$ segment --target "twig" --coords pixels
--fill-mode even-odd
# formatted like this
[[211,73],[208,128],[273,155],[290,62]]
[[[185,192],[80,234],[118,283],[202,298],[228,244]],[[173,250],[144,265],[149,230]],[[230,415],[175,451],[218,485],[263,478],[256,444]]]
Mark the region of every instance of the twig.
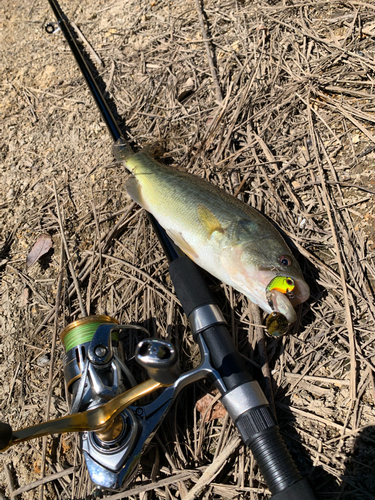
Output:
[[154,491],[156,488],[168,485],[177,483],[181,481],[192,479],[194,477],[199,473],[205,470],[205,467],[200,467],[193,470],[189,470],[181,472],[174,474],[167,478],[163,479],[156,482],[152,482],[148,484],[139,486],[134,488],[114,495],[106,496],[103,498],[108,498],[112,500],[120,500],[124,498],[134,497],[135,495],[139,495],[148,491]]
[[[342,106],[339,103],[332,100],[328,100],[326,96],[325,95],[326,103],[331,108],[339,110],[348,120],[349,120],[365,135],[369,138],[368,139],[375,143],[375,136],[369,132],[369,130],[361,123],[353,117],[351,113]],[[366,115],[364,119],[369,119]],[[363,118],[363,116],[360,117]]]
[[21,364],[21,362],[19,362],[17,366],[11,382],[9,392],[7,402],[7,406],[10,403],[14,387],[17,377]]
[[[179,300],[174,296],[172,292],[165,287],[160,283],[154,279],[149,274],[144,271],[140,269],[123,259],[117,258],[113,256],[105,254],[102,254],[102,258],[114,261],[132,269],[143,276],[159,288],[166,294],[167,294],[169,298],[174,300],[177,304],[181,305],[180,304]],[[94,254],[98,255],[98,252],[86,251],[90,254]]]
[[192,500],[199,497],[204,489],[211,483],[220,471],[228,459],[235,451],[242,442],[239,437],[234,437],[227,445],[217,458],[209,465],[196,484],[189,492],[187,496],[185,496],[184,500]]
[[276,406],[289,411],[293,413],[306,419],[314,420],[324,424],[324,425],[333,427],[340,431],[345,435],[351,431],[343,427],[343,425],[337,424],[333,421],[324,418],[300,409],[291,406],[283,403],[276,402]]
[[205,46],[208,61],[216,93],[216,97],[219,103],[223,102],[223,98],[220,86],[218,81],[216,69],[214,65],[213,59],[211,54],[211,50],[208,42],[208,38],[204,23],[203,16],[202,8],[200,2],[202,0],[195,0],[196,9],[198,14],[199,22]]
[[90,44],[84,36],[80,30],[75,23],[70,21],[70,25],[73,27],[82,43],[83,43],[86,49],[99,66],[103,66],[103,62]]
[[[325,180],[326,184],[343,186],[344,187],[349,187],[364,191],[375,195],[375,191],[368,188],[367,187],[349,183],[345,182],[330,181],[326,181]],[[296,191],[300,190],[298,189],[303,189],[308,186],[316,185],[320,185],[322,181],[316,181],[314,182],[303,183],[305,184],[300,188],[296,188]]]
[[341,258],[341,254],[338,242],[338,238],[335,225],[332,217],[330,204],[328,200],[328,193],[324,178],[324,173],[319,161],[319,156],[315,133],[313,127],[310,103],[308,97],[308,104],[307,109],[309,120],[311,138],[321,179],[323,201],[325,206],[331,229],[336,254],[336,258],[339,270],[344,299],[347,326],[350,346],[350,354],[351,374],[350,378],[351,382],[350,387],[350,396],[352,400],[356,400],[357,390],[357,378],[356,353],[354,333],[352,318],[349,301],[348,291],[343,267]]
[[27,485],[23,486],[12,492],[11,497],[12,499],[21,494],[36,488],[43,484],[45,484],[68,475],[72,474],[76,468],[72,467],[67,469],[53,474],[45,477]]
[[29,287],[33,293],[37,296],[45,307],[52,310],[50,305],[37,290],[32,283],[32,279],[28,276],[27,276],[16,268],[11,265],[8,262],[7,266],[11,271],[15,272],[27,287]]
[[[347,386],[350,384],[349,380],[343,380],[332,378],[316,376],[312,376],[304,375],[302,380],[313,381],[311,382],[316,382],[328,385]],[[287,378],[298,379],[302,376],[301,375],[288,372],[284,373],[284,374]]]
[[107,81],[106,82],[106,86],[105,90],[106,92],[110,92],[114,75],[115,68],[115,64],[113,60],[111,62],[111,67],[109,76]]
[[[229,417],[230,418],[228,413],[226,413],[224,418],[223,423],[218,442],[217,443],[215,452],[214,459],[218,456],[222,448],[224,441],[225,436],[225,432],[228,428]],[[211,410],[216,398],[214,398],[214,400],[210,403],[210,407],[209,410]],[[206,409],[205,415],[201,417],[203,418],[200,420],[204,421],[207,411]]]
[[14,493],[14,481],[12,475],[12,471],[11,473],[10,467],[8,463],[5,463],[4,466],[4,471],[6,478],[8,486],[9,491],[12,498],[15,498],[17,495],[17,493]]
[[[97,242],[99,254],[98,259],[100,272],[99,281],[102,277],[102,259],[101,255],[102,247],[100,243],[100,228],[94,198],[93,187],[91,182],[92,207],[93,212],[96,230],[96,241],[94,244],[94,249]],[[91,280],[92,272],[90,274],[89,284],[87,288],[87,305],[89,311],[91,303],[90,305],[91,299],[90,301],[91,287]],[[102,290],[100,287],[99,304],[99,310],[102,310]],[[94,263],[97,259],[92,258],[92,270],[94,269]]]
[[25,97],[29,105],[30,111],[32,115],[33,119],[33,123],[36,123],[38,120],[36,115],[31,101],[29,97],[25,91],[26,90],[23,90]]
[[[49,373],[48,388],[45,417],[45,420],[48,421],[50,413],[50,409],[52,393],[52,388],[54,372],[54,360],[58,327],[60,305],[64,271],[64,249],[61,245],[60,264],[58,282],[56,296],[55,314],[54,327],[54,331],[52,339]],[[47,435],[43,439],[41,466],[41,478],[43,478],[45,474],[46,449],[47,447]],[[39,499],[43,500],[43,484],[40,490]]]
[[55,180],[53,183],[56,203],[56,207],[61,235],[67,257],[68,263],[72,276],[80,307],[82,316],[83,317],[87,316],[87,313],[83,303],[78,281],[76,275],[73,264],[71,258],[67,242],[64,231],[61,214],[60,210]]
[[[102,238],[103,241],[101,249],[104,251],[108,248],[112,240],[119,230],[123,229],[121,227],[124,223],[129,215],[133,210],[136,204],[133,202],[125,213],[118,221],[108,232],[104,238]],[[79,274],[78,278],[83,281],[84,281],[91,272],[92,268],[95,267],[97,261],[93,262],[88,262]],[[52,308],[45,317],[43,323],[35,330],[35,335],[39,334],[52,319],[55,313],[55,308]],[[66,301],[72,298],[76,292],[75,288],[74,283],[69,286]],[[97,256],[96,259],[100,259]]]

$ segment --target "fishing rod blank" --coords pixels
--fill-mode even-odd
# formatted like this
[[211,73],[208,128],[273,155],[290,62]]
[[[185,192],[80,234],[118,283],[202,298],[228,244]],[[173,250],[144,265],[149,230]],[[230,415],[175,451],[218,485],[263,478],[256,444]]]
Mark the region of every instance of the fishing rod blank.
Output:
[[[48,0],[57,20],[58,25],[61,29],[82,74],[91,92],[95,102],[100,112],[109,132],[114,142],[122,139],[127,142],[116,121],[93,76],[91,71],[82,54],[75,38],[72,33],[72,29],[67,18],[55,0]],[[147,212],[148,217],[157,235],[167,257],[170,263],[179,256],[174,245],[153,215]]]

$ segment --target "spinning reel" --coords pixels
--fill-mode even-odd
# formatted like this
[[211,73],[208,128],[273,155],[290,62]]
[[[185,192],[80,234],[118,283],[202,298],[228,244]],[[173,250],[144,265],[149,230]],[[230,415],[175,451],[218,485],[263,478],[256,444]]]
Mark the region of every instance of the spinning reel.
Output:
[[[126,355],[121,339],[130,328],[144,330],[148,337],[148,332],[140,327],[119,325],[117,321],[107,316],[93,316],[76,321],[69,326],[60,334],[66,350],[64,361],[64,374],[67,388],[72,398],[71,413],[87,411],[97,408],[128,390],[137,386],[136,380],[126,364]],[[95,431],[86,430],[81,433],[81,444],[91,480],[99,486],[117,489],[125,479],[129,481],[137,470],[138,460],[132,460],[132,466],[127,465],[127,460],[135,449],[141,433],[143,409],[126,407],[123,403],[122,410],[113,415],[105,428]],[[134,358],[158,379],[158,371],[155,366],[159,367],[159,380],[154,380],[162,386],[161,380],[172,384],[178,376],[177,356],[171,344],[158,340],[144,340],[138,347]],[[151,387],[155,390],[157,386],[151,383]]]
[[[61,334],[61,339],[65,347],[66,353],[64,357],[64,374],[66,385],[71,401],[71,410],[68,416],[18,431],[13,432],[8,424],[0,423],[0,447],[3,451],[11,445],[37,437],[55,433],[71,431],[80,431],[81,444],[90,477],[97,486],[108,489],[118,489],[130,483],[137,471],[142,452],[153,437],[174,399],[183,387],[192,382],[210,375],[219,381],[221,376],[210,366],[208,351],[203,340],[201,344],[202,362],[199,367],[181,376],[176,350],[169,342],[159,339],[145,339],[138,343],[134,357],[138,364],[146,370],[150,379],[138,385],[127,365],[122,341],[129,331],[137,329],[148,336],[148,331],[141,327],[119,325],[115,319],[107,316],[90,316],[71,323]],[[134,402],[161,388],[166,388],[153,402],[138,406],[131,406]]]

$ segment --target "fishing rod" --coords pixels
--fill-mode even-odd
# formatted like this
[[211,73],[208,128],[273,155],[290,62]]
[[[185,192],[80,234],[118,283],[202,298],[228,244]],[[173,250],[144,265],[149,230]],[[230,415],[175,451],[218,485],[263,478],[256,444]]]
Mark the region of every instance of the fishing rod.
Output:
[[[200,347],[201,361],[197,368],[181,374],[176,350],[172,344],[163,340],[146,338],[137,345],[135,353],[123,353],[123,342],[129,329],[137,329],[147,337],[147,330],[130,325],[121,325],[113,318],[106,316],[91,316],[79,319],[67,326],[60,336],[66,351],[64,359],[64,376],[72,401],[69,416],[16,431],[8,424],[0,422],[0,450],[4,451],[11,446],[37,437],[64,432],[80,432],[82,448],[91,480],[101,488],[116,490],[128,486],[136,475],[141,455],[156,432],[168,410],[182,389],[193,382],[206,378],[219,390],[222,402],[236,426],[244,442],[251,450],[274,500],[315,500],[316,496],[306,479],[301,477],[282,439],[268,402],[257,381],[252,378],[231,338],[224,318],[197,266],[176,247],[153,216],[148,215],[169,261],[169,271],[177,296],[190,323],[193,337]],[[91,92],[117,148],[130,147],[114,118],[80,50],[68,20],[55,0],[48,0],[56,18]],[[126,362],[133,354],[139,365],[147,371],[149,379],[138,385]],[[139,400],[161,388],[161,394],[149,404],[134,405]],[[56,30],[50,22],[45,29],[50,33]]]

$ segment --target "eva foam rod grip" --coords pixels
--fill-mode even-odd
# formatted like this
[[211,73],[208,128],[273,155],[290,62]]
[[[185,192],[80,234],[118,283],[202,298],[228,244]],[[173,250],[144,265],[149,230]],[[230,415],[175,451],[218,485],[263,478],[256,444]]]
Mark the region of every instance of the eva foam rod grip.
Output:
[[303,479],[275,495],[272,496],[270,500],[317,500],[317,497],[311,487],[306,478]]
[[2,422],[0,422],[0,451],[8,447],[12,439],[12,429],[10,425],[6,423]]
[[187,257],[180,257],[171,262],[169,269],[170,275],[178,297],[181,302],[182,306],[187,317],[189,317],[192,311],[198,307],[208,304],[216,304],[216,303],[196,264]]

